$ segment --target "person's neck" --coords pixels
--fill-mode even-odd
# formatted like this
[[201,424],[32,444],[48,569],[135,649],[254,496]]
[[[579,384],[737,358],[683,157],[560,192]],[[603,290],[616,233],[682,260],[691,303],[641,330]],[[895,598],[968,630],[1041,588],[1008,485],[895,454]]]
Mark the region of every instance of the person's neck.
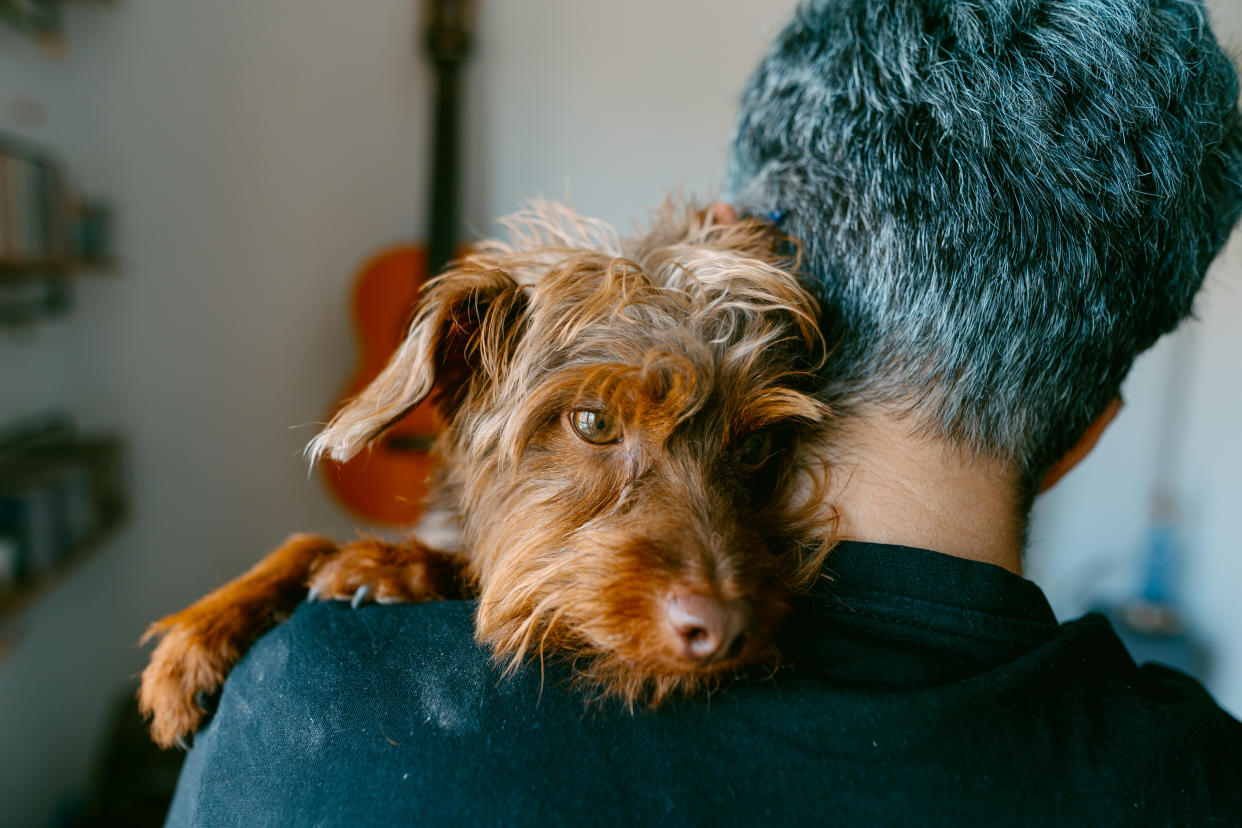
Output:
[[1018,514],[1016,475],[1007,465],[985,457],[977,457],[952,445],[916,433],[913,423],[875,412],[856,419],[835,438],[829,452],[833,482],[832,500],[840,515],[839,531],[841,539],[920,547],[959,557],[993,563],[1020,575],[1022,571],[1022,516]]

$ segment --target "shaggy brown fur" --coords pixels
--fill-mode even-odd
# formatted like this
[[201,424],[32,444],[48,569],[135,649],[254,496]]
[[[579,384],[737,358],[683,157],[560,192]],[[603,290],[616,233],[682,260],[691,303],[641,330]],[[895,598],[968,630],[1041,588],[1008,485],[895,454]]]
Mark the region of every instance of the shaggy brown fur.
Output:
[[447,425],[439,440],[430,506],[457,527],[461,543],[451,552],[434,551],[413,540],[395,545],[367,539],[342,547],[316,537],[296,536],[241,578],[151,627],[146,637],[164,636],[144,673],[139,700],[157,742],[166,746],[194,731],[204,713],[199,693],[215,690],[255,637],[295,607],[309,585],[313,597],[400,600],[477,596],[476,632],[509,670],[535,654],[569,654],[583,679],[603,694],[656,704],[675,691],[697,691],[748,665],[775,663],[774,630],[787,611],[789,596],[814,581],[830,545],[834,516],[823,506],[827,473],[797,448],[821,432],[829,412],[808,393],[822,348],[814,300],[797,283],[794,247],[768,224],[754,219],[719,225],[706,212],[666,207],[652,232],[630,241],[557,205],[542,205],[510,222],[512,243],[485,243],[428,286],[404,343],[375,382],[345,406],[308,448],[309,456],[348,459],[433,392]]

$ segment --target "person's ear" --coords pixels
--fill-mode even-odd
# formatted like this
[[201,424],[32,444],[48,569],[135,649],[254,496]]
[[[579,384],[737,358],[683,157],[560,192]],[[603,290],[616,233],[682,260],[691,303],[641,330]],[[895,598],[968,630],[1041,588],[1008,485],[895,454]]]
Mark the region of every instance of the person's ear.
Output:
[[735,223],[738,219],[736,211],[732,205],[722,202],[715,202],[709,207],[709,212],[713,220],[717,224],[725,225]]
[[1047,471],[1036,492],[1041,493],[1049,489],[1086,457],[1094,447],[1105,430],[1114,419],[1124,405],[1122,398],[1118,395],[1112,399],[1106,407],[1089,425],[1072,448],[1056,463]]

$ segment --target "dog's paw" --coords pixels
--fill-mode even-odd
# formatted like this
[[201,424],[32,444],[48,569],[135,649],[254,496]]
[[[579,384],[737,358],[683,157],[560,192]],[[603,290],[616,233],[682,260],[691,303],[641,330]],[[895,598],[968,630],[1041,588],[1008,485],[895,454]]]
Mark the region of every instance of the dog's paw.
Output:
[[307,600],[349,600],[354,608],[365,602],[374,601],[384,603],[420,602],[448,596],[439,556],[417,545],[390,544],[376,539],[366,539],[348,545],[319,564],[309,578]]
[[206,637],[190,626],[159,622],[148,631],[143,640],[156,636],[163,636],[142,674],[138,697],[140,712],[150,720],[150,729],[153,740],[163,748],[176,746],[187,749],[209,708],[209,701],[221,686],[230,668],[236,660],[236,654],[213,646]]
[[281,622],[300,600],[308,577],[317,563],[340,550],[335,542],[315,535],[294,535],[240,577],[218,588],[184,610],[155,622],[144,634],[140,643],[156,638],[161,639],[143,673],[138,698],[141,712],[150,719],[153,740],[163,747],[187,743],[207,712],[204,700],[216,692],[250,645],[266,630]]

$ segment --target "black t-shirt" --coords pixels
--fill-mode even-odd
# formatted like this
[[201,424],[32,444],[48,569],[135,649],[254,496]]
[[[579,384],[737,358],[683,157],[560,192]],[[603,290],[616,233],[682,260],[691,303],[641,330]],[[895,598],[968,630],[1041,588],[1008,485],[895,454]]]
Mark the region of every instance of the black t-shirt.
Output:
[[782,648],[792,663],[764,681],[736,682],[712,695],[629,713],[611,705],[587,705],[565,665],[533,663],[505,680],[472,639],[471,602],[350,608],[345,602],[306,605],[258,642],[228,680],[215,716],[187,758],[169,820],[172,825],[447,824],[494,825],[601,824],[612,825],[809,823],[880,825],[1242,825],[1242,725],[1223,712],[1195,680],[1159,666],[1136,667],[1104,618],[1093,615],[1059,626],[1037,586],[997,567],[910,548],[847,542],[829,556],[827,573],[786,624]]

